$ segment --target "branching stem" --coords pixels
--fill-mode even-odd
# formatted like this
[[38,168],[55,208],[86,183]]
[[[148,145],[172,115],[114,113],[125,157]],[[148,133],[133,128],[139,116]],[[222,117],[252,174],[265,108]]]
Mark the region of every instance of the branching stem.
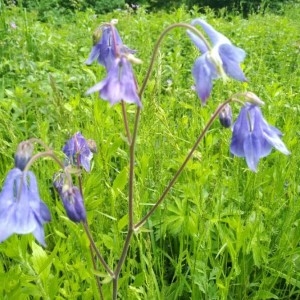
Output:
[[233,100],[232,99],[228,99],[230,100],[227,100],[219,106],[211,117],[203,130],[199,136],[191,149],[182,164],[177,171],[171,180],[158,200],[145,216],[137,223],[134,226],[134,230],[137,231],[148,219],[156,210],[158,207],[163,201],[170,190],[173,186],[191,158],[194,152],[205,135],[214,121],[225,106],[225,105],[229,103]]

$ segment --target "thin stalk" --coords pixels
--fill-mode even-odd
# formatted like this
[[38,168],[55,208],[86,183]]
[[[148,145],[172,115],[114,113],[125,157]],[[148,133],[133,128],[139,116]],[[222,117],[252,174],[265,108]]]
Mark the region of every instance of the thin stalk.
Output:
[[[97,286],[100,297],[101,300],[104,300],[104,296],[103,295],[101,281],[100,283],[100,278],[96,275],[94,275],[94,277],[96,281]],[[93,254],[93,249],[90,243],[89,247],[92,260],[92,262],[94,270],[97,270],[97,267],[96,260]]]
[[122,111],[123,119],[126,135],[128,140],[128,144],[130,145],[132,143],[130,130],[129,127],[127,115],[125,103],[122,99],[121,103],[122,107]]
[[53,159],[62,169],[64,169],[64,165],[63,164],[55,155],[52,150],[47,150],[49,151],[41,152],[40,152],[31,157],[29,161],[27,162],[26,166],[23,171],[24,173],[28,171],[32,164],[38,159],[42,157],[49,157]]
[[133,231],[134,223],[134,214],[133,216],[134,210],[134,174],[135,152],[135,147],[137,135],[138,125],[141,111],[141,107],[137,107],[135,122],[132,136],[132,140],[130,146],[130,155],[129,178],[129,185],[128,220],[128,230],[120,258],[114,272],[115,277],[113,279],[113,300],[117,300],[118,286],[118,281],[121,270],[126,258],[134,230]]
[[133,133],[132,137],[132,141],[130,145],[130,158],[129,179],[129,226],[128,224],[129,230],[133,229],[133,219],[134,191],[134,177],[135,157],[135,149],[137,134],[139,121],[140,117],[141,109],[140,107],[137,107],[136,115]]
[[181,27],[187,29],[191,31],[201,38],[210,51],[211,47],[207,40],[199,30],[198,30],[193,26],[189,24],[185,23],[177,23],[171,25],[164,30],[159,37],[154,47],[149,66],[145,77],[140,90],[139,92],[140,98],[144,92],[145,89],[149,79],[154,66],[155,60],[157,54],[161,43],[163,39],[169,31],[173,30],[174,28]]
[[114,273],[107,264],[99,251],[94,241],[89,229],[87,222],[85,221],[86,222],[82,222],[84,228],[89,240],[91,245],[94,250],[97,257],[103,266],[104,268],[111,277],[114,278]]
[[118,287],[118,281],[121,269],[125,261],[130,244],[132,236],[134,231],[133,229],[129,229],[127,234],[126,239],[124,243],[123,250],[121,256],[117,265],[114,272],[113,285],[113,298],[111,299],[115,300],[117,299]]
[[[100,280],[100,278],[96,275],[94,275],[97,285],[98,291],[99,291],[100,299],[103,300],[104,300],[103,292],[102,290],[102,286]],[[89,246],[92,259],[93,266],[94,270],[97,270],[97,267],[95,259],[93,255],[93,250],[91,245]]]
[[137,231],[147,220],[156,210],[158,207],[163,201],[170,190],[173,186],[192,156],[194,152],[212,124],[226,104],[230,103],[233,99],[228,99],[230,100],[227,100],[223,103],[217,108],[212,116],[199,136],[191,149],[182,164],[177,171],[171,180],[158,200],[154,205],[148,212],[139,222],[134,225],[134,231]]
[[[100,278],[96,275],[94,275],[99,293],[100,297],[101,300],[105,299],[104,298],[102,290],[102,286],[100,280]],[[97,266],[96,261],[93,250],[95,250],[94,249],[91,242],[90,243],[89,248],[93,266],[94,270],[97,270]],[[84,200],[83,193],[82,177],[80,174],[78,177],[78,182],[79,188],[82,198]],[[88,233],[90,233],[89,226],[87,220],[85,220],[84,225],[84,226],[86,233],[90,241],[90,236]],[[79,155],[77,158],[77,167],[80,168],[80,166]],[[87,233],[86,227],[88,230],[88,232]]]
[[[22,173],[22,179],[17,196],[18,200],[19,199],[24,181],[24,177],[29,170],[33,163],[38,159],[42,157],[49,157],[53,159],[60,167],[64,169],[64,165],[62,163],[55,155],[52,150],[48,150],[50,151],[40,152],[31,157],[29,161],[27,163]],[[67,172],[65,172],[66,175],[68,180],[71,184],[72,181],[71,180],[70,174]]]
[[51,148],[45,143],[41,140],[36,138],[31,138],[27,140],[27,141],[31,142],[35,142],[39,144],[45,148],[45,150],[50,151],[51,151]]

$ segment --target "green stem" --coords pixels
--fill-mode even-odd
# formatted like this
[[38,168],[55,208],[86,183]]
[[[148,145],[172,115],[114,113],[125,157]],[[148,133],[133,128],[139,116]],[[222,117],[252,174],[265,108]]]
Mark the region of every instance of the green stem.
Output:
[[148,212],[139,222],[134,225],[134,231],[137,231],[147,220],[156,210],[158,207],[163,201],[170,190],[173,186],[192,156],[194,152],[205,135],[214,121],[218,116],[221,111],[225,106],[225,105],[229,103],[233,100],[230,98],[231,99],[227,100],[218,107],[212,116],[199,136],[191,149],[186,157],[184,161],[175,174],[156,203],[154,205]]

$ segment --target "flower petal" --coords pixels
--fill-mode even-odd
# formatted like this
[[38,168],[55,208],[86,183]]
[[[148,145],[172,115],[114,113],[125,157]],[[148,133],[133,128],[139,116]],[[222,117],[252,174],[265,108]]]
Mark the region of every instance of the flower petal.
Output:
[[271,131],[270,128],[268,130],[263,132],[263,134],[266,139],[269,143],[271,145],[281,152],[286,155],[289,155],[290,153],[290,152],[277,134],[273,134],[275,133]]
[[93,63],[93,61],[97,59],[98,58],[100,54],[101,44],[96,44],[98,45],[95,45],[92,49],[88,58],[85,62],[85,64],[89,65]]
[[208,60],[206,55],[204,54],[196,60],[192,72],[195,79],[196,89],[197,92],[203,104],[205,104],[211,92],[212,86],[212,80],[217,77],[217,73],[214,65]]
[[129,61],[125,57],[121,57],[114,60],[114,62],[109,71],[106,78],[87,91],[86,94],[89,94],[96,91],[100,91],[100,97],[105,100],[110,102],[112,106],[113,105],[123,100],[128,103],[134,103],[141,107],[142,106],[139,95],[138,96],[137,88],[131,65]]
[[243,60],[246,54],[245,54],[244,50],[241,49],[229,44],[223,44],[219,46],[218,51],[223,63],[223,67],[226,73],[231,77],[237,80],[241,81],[245,81],[247,80],[243,72],[240,67],[239,63]]
[[221,43],[222,44],[224,43],[231,44],[231,43],[227,37],[217,31],[210,25],[205,21],[202,19],[199,18],[194,20],[190,23],[193,25],[195,25],[197,24],[201,26],[207,34],[211,40],[214,45]]
[[257,167],[260,157],[259,155],[260,151],[260,142],[258,138],[254,135],[253,134],[249,134],[245,140],[244,143],[244,151],[247,164],[250,169],[255,172],[257,171]]
[[46,245],[45,240],[45,236],[43,227],[40,225],[38,225],[33,232],[32,232],[35,238],[41,245],[45,247]]
[[200,51],[200,52],[204,53],[208,51],[208,47],[207,46],[200,37],[195,34],[189,30],[187,30],[187,33],[193,42]]
[[86,95],[88,95],[95,92],[99,92],[103,87],[106,83],[106,79],[103,80],[87,90],[85,94]]
[[239,116],[233,126],[233,130],[232,139],[231,143],[230,148],[231,153],[235,155],[240,157],[244,157],[245,156],[244,149],[244,141],[247,136],[248,135],[250,130],[249,125],[247,118],[247,110],[245,106],[241,109]]

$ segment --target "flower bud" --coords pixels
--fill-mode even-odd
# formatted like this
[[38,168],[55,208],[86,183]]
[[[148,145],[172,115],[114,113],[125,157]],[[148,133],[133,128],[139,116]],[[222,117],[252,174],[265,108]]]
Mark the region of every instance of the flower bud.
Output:
[[68,217],[74,222],[80,222],[86,220],[86,213],[82,196],[80,191],[78,187],[71,185],[67,182],[65,173],[59,173],[54,175],[53,180],[53,184],[63,202],[64,207]]
[[78,222],[85,221],[86,219],[86,213],[81,193],[78,187],[74,186],[71,187],[71,188],[61,194],[61,199],[62,197],[64,207],[69,218],[71,220],[74,222]]
[[219,114],[219,118],[220,122],[223,127],[228,128],[231,126],[232,122],[232,113],[231,106],[228,104],[226,104]]
[[17,148],[17,153],[16,151],[14,159],[15,161],[15,167],[23,171],[27,164],[31,158],[33,153],[34,147],[34,145],[29,141],[24,141],[20,143]]

